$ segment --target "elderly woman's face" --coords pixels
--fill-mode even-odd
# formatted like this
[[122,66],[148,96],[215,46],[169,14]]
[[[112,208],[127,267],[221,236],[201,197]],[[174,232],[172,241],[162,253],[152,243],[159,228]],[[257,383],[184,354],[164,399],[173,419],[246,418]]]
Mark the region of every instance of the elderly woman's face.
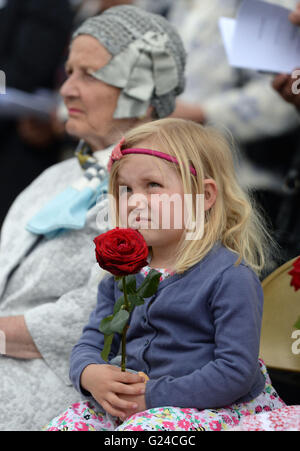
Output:
[[66,129],[69,134],[84,139],[95,149],[114,142],[112,135],[117,121],[113,119],[113,115],[116,108],[120,91],[119,89],[94,78],[90,73],[96,71],[106,65],[112,57],[105,48],[93,37],[87,35],[83,35],[76,38],[73,42],[68,60],[66,65],[66,69],[68,77],[61,89],[61,94],[63,97],[69,114],[69,118],[66,124]]

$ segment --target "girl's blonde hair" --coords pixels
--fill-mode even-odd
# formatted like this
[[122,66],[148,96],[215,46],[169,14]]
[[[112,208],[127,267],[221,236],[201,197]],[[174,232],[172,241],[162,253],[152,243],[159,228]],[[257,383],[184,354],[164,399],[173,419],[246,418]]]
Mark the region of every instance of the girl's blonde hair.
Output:
[[[182,273],[203,259],[206,255],[219,240],[226,248],[238,254],[237,264],[244,260],[256,273],[260,274],[265,265],[268,248],[272,242],[272,237],[268,233],[262,216],[254,206],[249,196],[240,186],[236,176],[232,150],[226,138],[214,128],[197,124],[191,121],[179,119],[163,119],[142,125],[128,132],[125,136],[125,142],[122,148],[138,147],[142,142],[144,148],[145,144],[153,146],[158,150],[176,157],[179,164],[166,162],[177,170],[182,180],[184,193],[192,194],[194,199],[197,194],[204,194],[204,180],[210,178],[216,182],[218,192],[215,204],[205,214],[204,234],[201,233],[201,239],[186,240],[184,233],[177,249],[175,269],[177,273]],[[125,157],[114,163],[111,172],[109,191],[118,203],[118,171]],[[197,177],[192,175],[190,171],[191,164],[196,169]],[[193,219],[196,214],[194,204]]]

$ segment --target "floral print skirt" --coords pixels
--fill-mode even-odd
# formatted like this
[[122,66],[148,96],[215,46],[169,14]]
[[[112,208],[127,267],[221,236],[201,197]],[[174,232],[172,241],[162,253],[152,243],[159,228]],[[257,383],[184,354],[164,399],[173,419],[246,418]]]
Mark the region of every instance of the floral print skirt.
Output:
[[288,406],[268,412],[261,413],[257,415],[250,415],[245,417],[240,421],[239,425],[232,429],[234,431],[300,431],[300,405],[294,405],[292,406]]
[[199,410],[194,408],[162,407],[152,409],[132,415],[123,422],[117,418],[111,416],[105,412],[100,410],[90,401],[85,401],[74,404],[68,408],[66,412],[52,420],[48,425],[43,428],[44,431],[225,431],[236,427],[244,417],[251,415],[268,412],[285,407],[285,403],[281,400],[272,385],[265,366],[260,360],[261,369],[265,377],[266,382],[264,390],[260,395],[250,402],[231,405],[223,408]]

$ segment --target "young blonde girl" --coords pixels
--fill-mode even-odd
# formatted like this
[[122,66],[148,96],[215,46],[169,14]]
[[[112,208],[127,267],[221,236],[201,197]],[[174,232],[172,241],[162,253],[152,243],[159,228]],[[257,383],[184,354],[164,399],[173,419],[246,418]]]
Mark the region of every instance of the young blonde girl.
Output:
[[[224,246],[238,255],[238,263],[243,259],[259,276],[264,267],[269,250],[272,245],[272,238],[268,235],[263,218],[253,206],[249,196],[242,190],[237,179],[234,164],[232,150],[224,136],[212,127],[204,127],[189,121],[174,119],[166,119],[146,124],[130,131],[126,135],[124,147],[135,147],[141,143],[151,143],[153,148],[158,147],[177,159],[179,164],[163,161],[176,171],[181,179],[185,194],[204,194],[204,179],[211,179],[215,181],[218,193],[213,208],[206,212],[206,217],[204,234],[200,236],[195,235],[193,240],[186,241],[183,233],[177,252],[176,266],[177,272],[182,273],[198,262],[206,255],[216,242],[220,240]],[[117,201],[117,214],[118,208],[119,185],[117,180],[119,167],[125,160],[114,163],[111,171],[109,191]],[[191,177],[189,167],[191,162],[197,173],[197,177]],[[193,221],[197,212],[193,210]]]
[[[139,285],[152,267],[163,273],[157,294],[133,312],[127,339],[127,367],[135,371],[144,371],[150,378],[145,385],[139,375],[129,372],[123,373],[113,364],[118,353],[120,340],[113,341],[111,360],[108,365],[99,356],[103,347],[103,337],[99,330],[100,320],[112,313],[114,304],[120,295],[113,277],[104,278],[99,287],[98,304],[72,353],[70,377],[78,391],[90,399],[70,407],[65,414],[54,419],[46,430],[225,430],[236,425],[242,416],[282,407],[283,403],[272,386],[263,363],[258,358],[263,296],[258,276],[264,267],[270,238],[264,227],[262,219],[252,206],[248,196],[239,186],[235,173],[231,149],[226,140],[216,130],[187,121],[175,119],[165,119],[141,126],[127,133],[113,152],[110,163],[110,191],[116,202],[116,221],[120,227],[126,222],[129,227],[138,228],[143,235],[150,250],[151,262],[135,277]],[[156,196],[180,196],[184,208],[186,196],[192,196],[193,202],[187,216],[170,208],[169,228],[162,227],[162,216],[167,204],[153,201]],[[187,224],[197,223],[197,199],[201,195],[203,200],[203,227],[196,227],[191,239],[187,239]],[[182,227],[174,227],[176,215],[183,218]],[[148,202],[131,202],[135,194]]]

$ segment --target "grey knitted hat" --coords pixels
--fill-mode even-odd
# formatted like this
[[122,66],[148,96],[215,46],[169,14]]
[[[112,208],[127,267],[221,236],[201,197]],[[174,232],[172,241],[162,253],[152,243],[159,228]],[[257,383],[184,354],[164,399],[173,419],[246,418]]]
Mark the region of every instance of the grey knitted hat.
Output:
[[186,53],[179,34],[169,22],[161,16],[147,12],[135,6],[124,5],[111,8],[100,15],[87,20],[73,33],[73,39],[84,34],[90,35],[97,39],[107,50],[112,56],[110,62],[105,66],[92,74],[95,78],[122,89],[114,118],[129,117],[138,117],[145,114],[150,104],[154,107],[157,117],[166,117],[174,111],[176,96],[183,92],[185,84],[184,74],[186,59]]

